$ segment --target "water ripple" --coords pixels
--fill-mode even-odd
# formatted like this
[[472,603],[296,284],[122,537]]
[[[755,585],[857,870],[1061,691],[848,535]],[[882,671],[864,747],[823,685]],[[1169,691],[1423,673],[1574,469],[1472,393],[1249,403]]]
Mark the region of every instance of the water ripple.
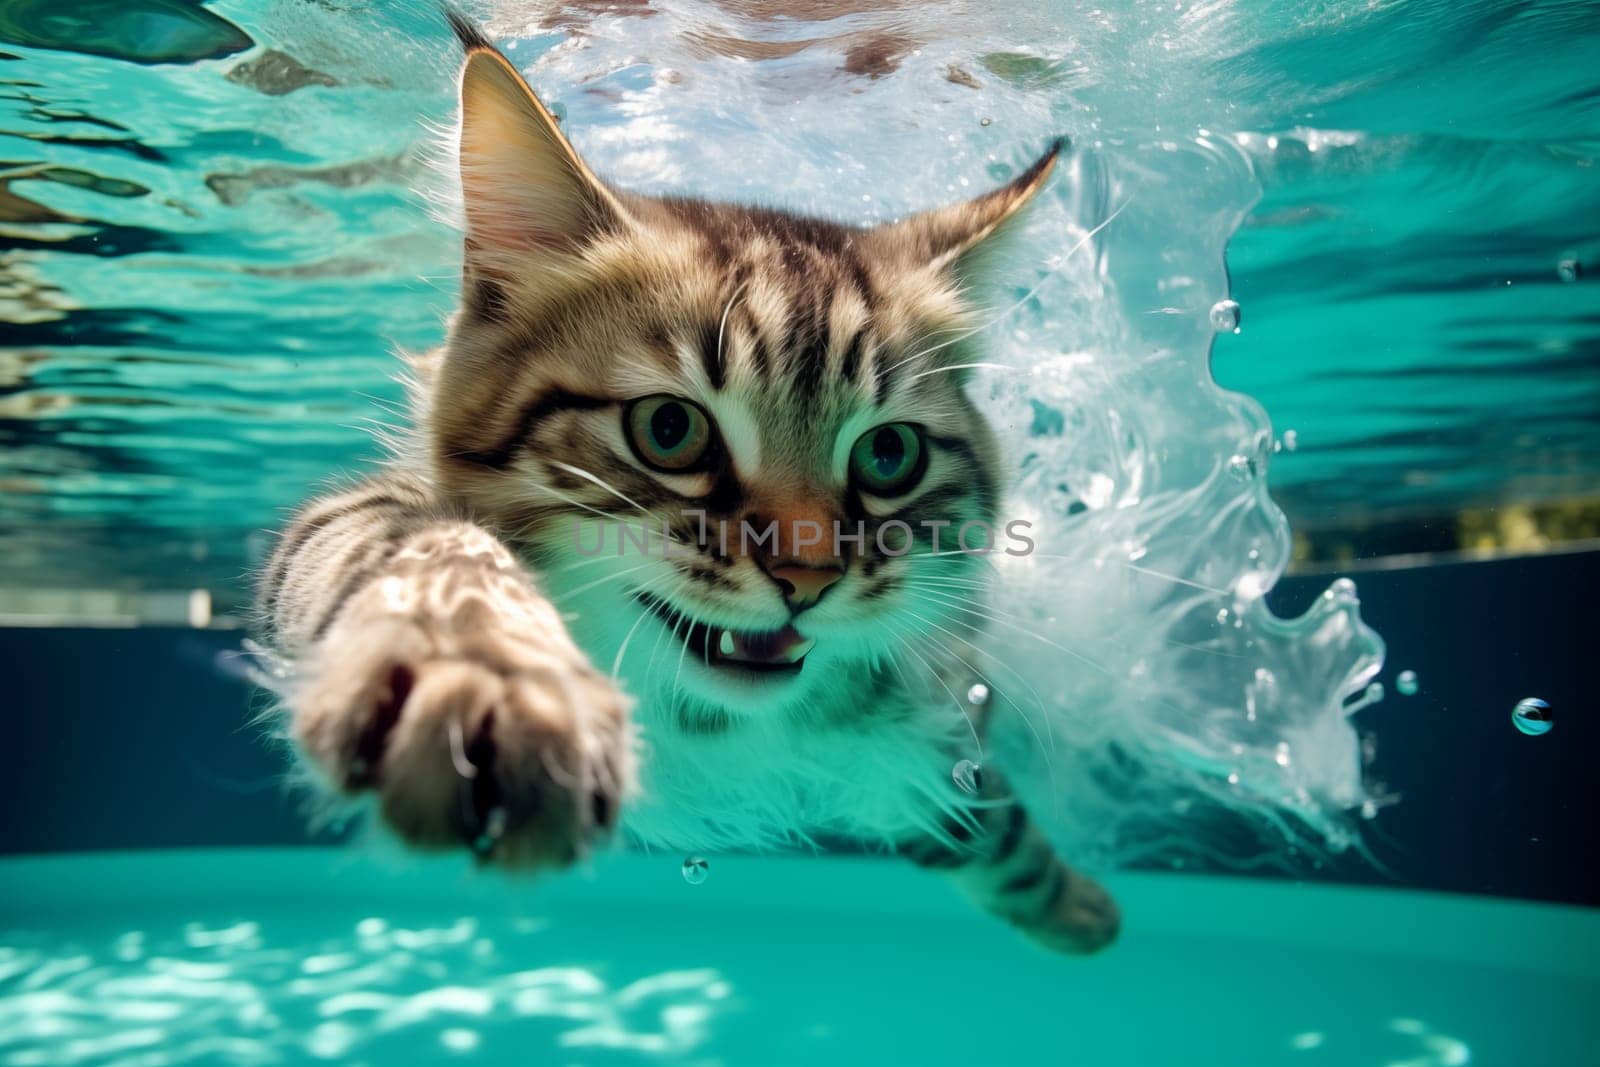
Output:
[[399,1062],[476,1052],[482,1047],[538,1049],[541,1045],[608,1050],[629,1057],[679,1056],[703,1046],[733,995],[732,985],[714,969],[676,969],[635,976],[612,964],[605,975],[580,964],[517,966],[545,954],[536,924],[489,925],[465,916],[445,926],[403,927],[372,918],[337,929],[248,920],[213,930],[191,923],[177,929],[133,929],[94,942],[60,945],[37,935],[15,934],[0,950],[0,1065],[142,1063],[156,1067],[224,1058],[236,1064],[312,1060]]

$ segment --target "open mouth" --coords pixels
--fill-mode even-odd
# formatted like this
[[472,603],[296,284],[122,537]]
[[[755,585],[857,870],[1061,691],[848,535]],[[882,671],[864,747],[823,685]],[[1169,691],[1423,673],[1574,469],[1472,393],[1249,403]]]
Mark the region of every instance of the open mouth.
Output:
[[768,631],[739,631],[717,627],[693,619],[653,596],[642,593],[637,597],[645,607],[662,620],[684,641],[690,652],[712,667],[760,672],[798,672],[816,640],[804,637],[791,625]]

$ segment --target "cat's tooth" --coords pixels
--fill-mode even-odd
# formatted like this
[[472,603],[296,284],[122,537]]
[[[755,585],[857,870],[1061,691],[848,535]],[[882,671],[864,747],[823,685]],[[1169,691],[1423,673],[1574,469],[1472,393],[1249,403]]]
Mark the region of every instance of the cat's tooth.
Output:
[[722,630],[719,641],[719,650],[720,654],[726,657],[730,657],[734,655],[735,649],[735,641],[730,631]]
[[806,639],[790,648],[785,654],[785,661],[791,663],[797,662],[810,652],[816,643],[816,638]]

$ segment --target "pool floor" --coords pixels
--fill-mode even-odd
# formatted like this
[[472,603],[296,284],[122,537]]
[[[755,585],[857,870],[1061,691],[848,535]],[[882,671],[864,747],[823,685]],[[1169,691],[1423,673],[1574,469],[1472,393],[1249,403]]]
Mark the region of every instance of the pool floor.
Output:
[[1600,997],[1600,914],[1580,909],[1428,894],[1174,875],[1121,875],[1108,881],[1125,906],[1124,938],[1092,960],[1052,958],[974,913],[939,879],[890,860],[712,857],[706,882],[687,885],[677,856],[609,855],[585,871],[527,882],[471,872],[462,861],[313,848],[86,854],[0,860],[0,1064],[254,1063],[603,1065],[666,1062],[702,1065],[842,1064],[1303,1065],[1495,1065],[1568,1067],[1597,1062]]

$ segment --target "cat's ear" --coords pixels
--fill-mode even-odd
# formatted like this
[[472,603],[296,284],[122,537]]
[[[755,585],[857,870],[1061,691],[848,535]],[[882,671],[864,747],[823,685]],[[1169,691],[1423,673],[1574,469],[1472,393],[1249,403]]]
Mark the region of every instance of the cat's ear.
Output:
[[613,193],[586,166],[559,129],[555,119],[508,60],[475,29],[457,16],[450,20],[468,53],[460,78],[460,170],[469,244],[486,250],[570,252],[627,220],[626,212]]
[[936,267],[947,266],[980,244],[1027,203],[1046,181],[1065,145],[1064,139],[1059,139],[1040,158],[1004,186],[970,200],[937,208],[879,228],[872,233],[871,240],[886,252],[907,262]]

